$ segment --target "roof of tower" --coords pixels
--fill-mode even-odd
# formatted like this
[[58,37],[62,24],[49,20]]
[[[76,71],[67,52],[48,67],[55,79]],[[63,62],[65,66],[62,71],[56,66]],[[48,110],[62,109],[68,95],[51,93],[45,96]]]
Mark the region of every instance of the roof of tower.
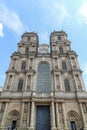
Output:
[[62,30],[63,31],[55,31],[55,30],[50,34],[53,35],[66,35],[67,38],[67,33]]
[[33,35],[38,36],[37,33],[33,32],[27,32],[23,33],[24,34],[20,37],[24,37],[35,36]]

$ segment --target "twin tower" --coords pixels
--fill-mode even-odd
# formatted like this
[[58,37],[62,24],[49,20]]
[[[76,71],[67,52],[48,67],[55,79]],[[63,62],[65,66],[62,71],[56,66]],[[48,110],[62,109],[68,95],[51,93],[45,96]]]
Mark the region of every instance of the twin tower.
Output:
[[4,86],[0,96],[0,130],[4,130],[8,128],[12,130],[17,128],[17,130],[83,130],[87,130],[87,94],[82,77],[82,72],[79,65],[76,52],[71,49],[71,43],[67,38],[67,34],[62,31],[53,31],[50,36],[50,45],[44,44],[39,45],[39,41],[37,33],[32,32],[27,32],[22,35],[21,40],[18,44],[18,50],[12,54],[11,58],[11,62],[8,69]]

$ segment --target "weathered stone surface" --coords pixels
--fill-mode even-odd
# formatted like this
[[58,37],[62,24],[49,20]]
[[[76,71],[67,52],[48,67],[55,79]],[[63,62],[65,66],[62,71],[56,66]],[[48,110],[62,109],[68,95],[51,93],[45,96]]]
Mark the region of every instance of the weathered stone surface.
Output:
[[[72,51],[70,46],[70,42],[67,38],[67,34],[65,32],[61,31],[55,31],[51,33],[50,38],[50,50],[49,52],[48,45],[46,44],[39,45],[38,36],[36,33],[32,32],[27,32],[22,35],[20,43],[18,43],[18,47],[17,52],[14,52],[11,57],[11,61],[7,74],[5,82],[5,84],[1,93],[0,94],[0,130],[7,130],[8,127],[12,128],[12,124],[14,124],[14,122],[17,129],[18,130],[36,130],[37,114],[37,107],[40,106],[49,106],[50,110],[50,130],[72,130],[70,124],[76,125],[76,130],[80,130],[83,126],[84,130],[87,130],[87,94],[84,83],[82,77],[82,72],[80,69],[78,61],[76,52]],[[49,66],[50,78],[46,77],[46,71],[43,70],[46,68],[48,73],[48,70],[45,65]],[[41,70],[40,71],[42,71],[41,76],[38,67],[39,65],[43,65],[43,63],[45,67]],[[44,87],[44,82],[46,85],[44,91],[45,92],[39,92],[39,87]],[[48,86],[48,79],[52,79],[50,81],[50,91],[45,91]],[[38,80],[38,85],[41,85],[37,88],[37,82]],[[38,76],[39,74],[39,80],[38,78],[37,74]],[[43,78],[42,80],[42,76],[43,74]],[[24,63],[26,64],[21,64]]]

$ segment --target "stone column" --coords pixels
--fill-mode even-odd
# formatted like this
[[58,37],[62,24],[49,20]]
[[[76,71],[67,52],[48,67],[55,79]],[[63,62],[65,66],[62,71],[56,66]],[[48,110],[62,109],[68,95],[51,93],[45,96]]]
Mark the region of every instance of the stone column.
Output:
[[87,130],[87,126],[85,117],[84,112],[82,106],[81,102],[80,104],[79,102],[81,113],[84,126],[84,130]]
[[53,57],[53,70],[55,67],[55,61]]
[[55,67],[59,68],[58,67],[58,59],[56,57],[55,62]]
[[9,103],[6,103],[6,104],[3,116],[1,124],[2,127],[5,127],[6,120],[7,116],[7,112],[8,106]]
[[30,102],[29,101],[28,106],[27,119],[27,126],[29,127],[30,126],[29,121],[30,123]]
[[33,84],[33,76],[35,75],[31,75],[30,87],[30,90],[34,91]]
[[82,90],[85,91],[86,89],[85,90],[85,85],[83,79],[81,75],[79,75],[79,77],[81,84]]
[[52,75],[54,76],[54,83],[55,89],[54,87],[55,91],[54,89],[55,92],[57,90],[56,85],[57,87],[56,80],[56,74]]
[[58,56],[58,69],[60,69],[59,58]]
[[59,116],[58,103],[56,103],[56,117],[57,127],[59,130],[60,127]]
[[73,66],[72,61],[70,56],[69,58],[71,66],[72,70],[73,68]]
[[54,106],[54,102],[52,100],[51,105],[51,129],[54,130],[55,128],[55,111]]
[[64,124],[65,130],[67,130],[68,129],[67,124],[66,116],[65,105],[66,104],[62,103],[63,114]]
[[73,74],[76,87],[76,91],[78,91],[78,87],[75,75]]
[[20,126],[23,126],[23,121],[24,109],[24,101],[22,104],[21,116],[20,119]]
[[13,74],[12,79],[10,88],[10,92],[12,90],[13,80],[14,80],[14,76]]
[[27,64],[28,67],[27,68],[29,69],[30,60],[28,58],[28,66]]
[[35,113],[35,103],[36,102],[32,101],[31,111],[31,115],[30,126],[32,129],[33,130],[34,129],[34,125]]
[[9,76],[8,74],[5,81],[4,90],[8,89],[7,88],[8,80],[9,80]]
[[60,90],[62,90],[63,92],[62,83],[62,77],[60,73],[59,77],[60,85]]
[[26,75],[26,79],[25,86],[25,91],[27,91],[27,85],[28,79],[28,75]]

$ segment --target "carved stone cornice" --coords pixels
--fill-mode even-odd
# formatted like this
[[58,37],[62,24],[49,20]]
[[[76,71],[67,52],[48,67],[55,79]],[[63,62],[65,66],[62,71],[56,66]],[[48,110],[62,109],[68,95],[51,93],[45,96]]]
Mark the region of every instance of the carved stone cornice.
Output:
[[78,72],[82,73],[83,71],[80,69],[74,68],[70,70],[72,71],[70,72]]
[[78,56],[75,51],[71,50],[70,52],[70,49],[67,53],[69,54],[67,55],[73,55]]
[[72,73],[70,72],[72,71],[68,70],[56,69],[54,69],[50,72],[52,73],[57,72],[61,72],[63,74],[68,73]]
[[14,69],[11,69],[7,71],[6,74],[11,73],[16,73],[18,72]]
[[36,71],[32,69],[28,70],[23,70],[19,71],[15,70],[9,70],[5,73],[9,74],[7,73],[14,73],[19,74],[23,73],[21,74],[31,73],[36,74]]
[[26,70],[26,73],[29,73],[36,74],[36,71],[33,69],[29,70]]
[[78,100],[82,100],[86,99],[87,101],[87,92],[85,91],[79,91],[81,92],[76,92],[77,98]]
[[24,98],[29,99],[35,98],[37,102],[37,98],[38,99],[41,101],[42,98],[44,100],[49,98],[51,102],[54,98],[55,99],[58,100],[56,99],[60,100],[58,99],[70,100],[74,99],[80,101],[80,100],[85,101],[87,100],[87,92],[82,92],[84,91],[80,92],[62,92],[58,91],[60,92],[54,92],[53,96],[51,96],[51,93],[36,93],[35,91],[33,96],[32,93],[33,92],[2,92],[1,96],[0,97],[1,102],[2,100],[6,99],[6,101],[8,101],[12,99],[18,99],[16,100],[21,99],[26,99]]
[[11,57],[13,58],[15,56],[20,56],[22,54],[19,52],[14,52]]

